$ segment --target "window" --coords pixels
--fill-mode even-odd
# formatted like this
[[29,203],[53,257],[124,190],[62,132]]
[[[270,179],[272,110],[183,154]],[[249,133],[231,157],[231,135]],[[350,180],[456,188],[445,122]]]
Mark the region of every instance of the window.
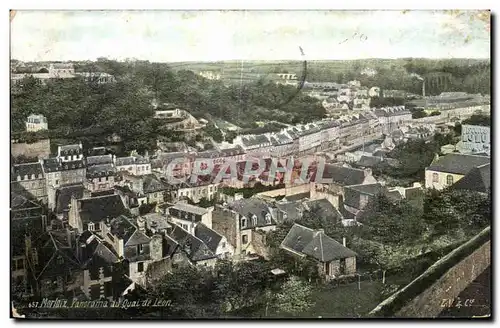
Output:
[[439,174],[437,173],[433,173],[432,176],[432,182],[436,183],[439,182]]
[[244,216],[242,219],[241,217],[241,228],[246,228],[247,224],[247,220]]
[[266,222],[266,224],[271,224],[271,216],[268,212],[265,216]]
[[144,263],[142,262],[138,262],[137,267],[137,271],[139,272],[143,272],[144,270]]
[[453,176],[451,175],[447,175],[446,179],[447,183],[448,186],[453,184]]
[[59,184],[59,180],[56,179],[55,181],[55,185],[58,185]]
[[247,244],[248,242],[248,235],[243,235],[242,238],[242,244]]
[[137,245],[137,250],[138,254],[142,254],[144,252],[143,245],[144,244],[141,244]]
[[226,247],[226,242],[222,242],[221,247],[224,248]]
[[88,223],[88,229],[89,231],[93,231],[95,230],[95,226],[94,223],[90,222],[92,223]]
[[252,219],[253,226],[257,226],[257,217],[258,216],[254,215],[253,214]]

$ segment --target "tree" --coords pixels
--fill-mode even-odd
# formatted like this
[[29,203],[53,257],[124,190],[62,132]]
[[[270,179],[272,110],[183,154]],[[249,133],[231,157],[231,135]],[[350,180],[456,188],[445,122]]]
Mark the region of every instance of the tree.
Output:
[[276,294],[276,298],[275,305],[278,313],[285,314],[297,314],[305,311],[314,305],[312,298],[312,287],[307,283],[295,276],[291,276],[283,285],[280,292]]
[[471,125],[490,126],[491,126],[491,117],[486,115],[482,115],[474,114],[469,118],[463,121],[462,124]]

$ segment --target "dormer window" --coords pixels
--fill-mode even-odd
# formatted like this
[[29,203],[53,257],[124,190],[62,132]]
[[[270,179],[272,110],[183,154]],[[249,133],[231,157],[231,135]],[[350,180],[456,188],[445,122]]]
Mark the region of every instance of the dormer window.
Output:
[[95,229],[95,224],[91,222],[92,223],[88,223],[88,230],[90,231],[94,231]]
[[266,224],[271,224],[271,216],[268,212],[265,216],[266,222]]
[[247,218],[243,217],[242,219],[241,217],[241,228],[246,228],[247,226]]
[[257,226],[257,216],[255,215],[252,216],[252,221],[254,226]]
[[20,175],[17,176],[17,181],[21,181],[22,179]]

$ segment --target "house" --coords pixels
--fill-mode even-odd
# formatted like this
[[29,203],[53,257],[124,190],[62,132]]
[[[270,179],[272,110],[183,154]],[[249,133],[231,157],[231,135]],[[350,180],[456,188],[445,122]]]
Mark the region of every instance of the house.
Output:
[[75,253],[75,244],[76,240],[74,232],[68,229],[48,231],[38,236],[32,235],[26,235],[26,242],[27,276],[29,291],[36,296],[41,297],[56,297],[60,296],[72,298],[81,291],[81,287],[83,283],[83,272]]
[[69,216],[69,211],[71,203],[71,198],[79,199],[86,198],[90,197],[89,193],[81,182],[76,184],[73,184],[62,186],[56,190],[55,197],[55,205],[54,212],[59,220],[63,221],[67,221]]
[[[49,209],[54,209],[55,205],[55,192],[60,186],[72,184],[83,183],[86,181],[86,168],[82,159],[78,159],[69,161],[63,161],[56,157],[42,160],[41,162],[46,182],[47,194],[47,201]],[[79,155],[72,155],[75,156]]]
[[318,220],[323,220],[328,221],[335,224],[342,222],[343,216],[338,209],[334,207],[332,203],[326,199],[320,199],[310,200],[303,203],[304,209],[306,211],[313,212],[317,216]]
[[86,159],[86,163],[87,167],[90,167],[95,165],[112,164],[113,164],[114,160],[114,159],[113,155],[109,154],[102,153],[106,151],[107,150],[103,147],[96,147],[89,151],[90,152],[97,155],[87,156]]
[[149,266],[152,262],[161,260],[163,257],[163,244],[161,236],[155,237],[148,237],[145,232],[145,229],[140,229],[137,224],[130,218],[124,215],[121,215],[107,222],[103,222],[101,230],[101,234],[106,242],[110,244],[116,254],[120,257],[124,258],[128,263],[128,277],[134,282],[142,286],[146,286],[146,272]]
[[251,198],[247,199],[240,199],[224,206],[216,205],[212,217],[212,229],[225,237],[235,250],[235,260],[243,259],[255,255],[266,256],[262,252],[265,241],[261,232],[268,232],[276,229],[277,221],[273,210],[263,200],[256,198]]
[[491,153],[490,134],[490,126],[486,126],[466,125],[462,125],[461,140],[457,145],[457,149],[462,153],[473,153],[471,154],[482,152]]
[[46,117],[40,114],[33,114],[29,116],[28,117],[26,121],[26,131],[29,132],[36,132],[42,130],[48,130],[48,125]]
[[86,176],[85,187],[92,192],[98,192],[106,190],[112,190],[116,182],[115,178],[116,174],[116,170],[112,163],[107,163],[105,164],[96,164],[88,166],[86,170]]
[[217,261],[217,255],[200,239],[194,235],[183,229],[179,226],[175,224],[172,224],[172,229],[169,233],[168,236],[172,241],[176,243],[178,248],[187,259],[190,264],[210,267],[214,267]]
[[185,203],[177,203],[173,206],[168,208],[168,219],[172,222],[180,226],[187,231],[192,234],[194,234],[195,227],[197,224],[202,223],[210,229],[211,229],[212,225],[212,214],[213,208],[204,208],[192,205]]
[[440,190],[452,185],[461,179],[474,168],[490,163],[490,157],[484,156],[451,153],[444,156],[435,158],[429,167],[426,168],[425,173],[425,188],[433,188]]
[[140,156],[130,156],[128,157],[119,157],[115,159],[114,163],[117,171],[125,171],[132,175],[144,175],[151,174],[151,164],[149,158],[144,157]]
[[[28,192],[35,198],[43,203],[47,203],[47,194],[46,181],[42,166],[40,162],[29,163],[15,164],[11,166],[11,188],[15,189],[21,187]],[[16,183],[12,183],[13,182],[18,182]]]
[[195,203],[199,203],[203,197],[204,198],[211,201],[216,197],[219,187],[219,183],[212,183],[210,180],[206,181],[200,180],[192,184],[189,178],[184,182],[176,184],[174,189],[170,191],[170,196],[173,201],[176,201],[188,198]]
[[74,74],[76,74],[76,76],[79,76],[83,78],[85,82],[90,83],[104,84],[108,83],[112,83],[116,82],[116,80],[114,76],[104,72],[79,72]]
[[454,183],[450,188],[454,190],[462,190],[473,191],[483,193],[488,193],[491,189],[491,167],[490,163],[488,163],[474,168],[470,171],[461,179]]
[[199,239],[203,241],[207,246],[218,258],[225,259],[231,258],[234,254],[234,248],[231,244],[227,242],[227,238],[224,236],[211,229],[203,223],[200,223],[195,226],[194,231],[194,235]]
[[382,194],[386,195],[391,199],[398,200],[402,198],[401,194],[396,190],[390,191],[384,186],[379,183],[372,184],[356,185],[346,186],[344,189],[343,205],[340,209],[343,214],[345,219],[358,219],[368,203],[372,199],[378,195]]
[[97,197],[78,199],[76,197],[72,197],[69,211],[68,220],[69,225],[80,233],[86,230],[93,231],[101,231],[103,224],[100,223],[110,220],[127,213],[127,211],[119,195],[106,195]]
[[127,187],[136,194],[136,199],[140,198],[145,199],[147,204],[160,204],[164,202],[165,195],[171,188],[164,182],[154,174],[136,175],[132,175],[125,172],[121,172],[122,181],[121,184],[122,187]]
[[[329,179],[330,181],[326,183],[322,183],[326,189],[334,193],[342,193],[343,188],[344,186],[366,184],[377,183],[376,179],[373,177],[371,169],[365,169],[363,170],[340,165],[341,164],[325,164],[323,172],[322,179],[325,180]],[[319,181],[319,176],[317,180],[310,179],[314,181]]]
[[83,158],[83,147],[81,143],[77,144],[75,144],[58,146],[58,153],[57,157],[60,161],[64,162],[68,162],[82,160]]
[[325,234],[323,230],[314,230],[298,224],[294,224],[282,242],[280,248],[299,258],[309,258],[315,260],[318,265],[318,272],[328,280],[334,278],[344,275],[351,275],[356,273],[356,258],[357,254]]
[[25,249],[26,251],[25,238],[26,232],[35,235],[40,235],[46,230],[47,222],[46,216],[42,206],[19,193],[11,189],[10,198],[10,230],[11,270],[12,281],[17,286],[25,291],[27,280],[27,267]]
[[118,269],[120,261],[117,255],[112,250],[111,246],[105,242],[95,234],[89,231],[84,231],[78,238],[76,248],[76,256],[83,270],[83,281],[82,290],[87,298],[91,300],[104,299],[113,300],[119,295],[115,288],[114,280],[116,281],[118,277],[121,273]]

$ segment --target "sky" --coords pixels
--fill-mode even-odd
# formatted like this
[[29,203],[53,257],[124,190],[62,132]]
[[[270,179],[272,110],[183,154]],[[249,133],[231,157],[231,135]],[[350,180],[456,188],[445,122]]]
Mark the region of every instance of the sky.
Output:
[[100,57],[121,60],[129,58],[159,62],[241,60],[322,60],[417,57],[428,58],[490,58],[489,12],[466,11],[236,11],[17,11],[11,22],[11,58],[25,61],[94,60]]

